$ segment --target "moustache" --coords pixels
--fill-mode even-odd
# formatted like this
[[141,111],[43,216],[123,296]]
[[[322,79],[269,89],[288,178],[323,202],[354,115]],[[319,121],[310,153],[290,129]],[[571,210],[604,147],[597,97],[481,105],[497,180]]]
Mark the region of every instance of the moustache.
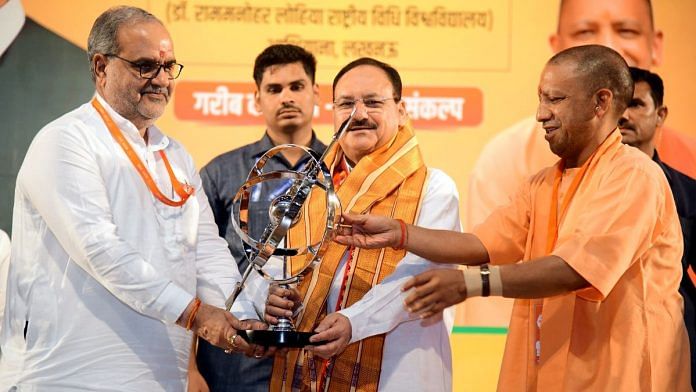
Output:
[[149,94],[159,94],[163,95],[167,98],[169,98],[169,92],[167,89],[161,88],[147,88],[140,91],[140,95],[145,94],[151,93]]
[[301,113],[302,111],[300,108],[294,105],[290,104],[284,103],[282,107],[277,111],[277,115],[283,114],[284,112],[291,111],[296,111]]
[[352,130],[360,128],[365,129],[376,129],[378,125],[374,123],[369,120],[369,119],[365,118],[365,119],[356,120],[354,119],[350,126],[348,130]]
[[626,129],[630,130],[635,131],[635,125],[626,120],[620,119],[618,123],[618,127],[621,129]]

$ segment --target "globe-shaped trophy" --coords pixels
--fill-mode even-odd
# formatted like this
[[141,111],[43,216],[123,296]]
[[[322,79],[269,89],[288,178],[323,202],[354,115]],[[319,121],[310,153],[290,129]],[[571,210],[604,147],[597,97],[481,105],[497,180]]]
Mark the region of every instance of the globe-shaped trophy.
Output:
[[[259,158],[247,177],[247,181],[242,185],[234,197],[231,220],[234,230],[242,241],[249,263],[234,291],[226,301],[226,307],[228,312],[244,288],[251,273],[255,270],[265,279],[285,287],[300,281],[305,271],[319,263],[324,252],[326,244],[331,241],[338,226],[341,214],[341,204],[335,192],[331,174],[324,161],[325,156],[350,126],[356,110],[355,106],[350,115],[341,125],[334,135],[324,154],[318,158],[316,154],[308,148],[292,144],[279,145],[269,150]],[[310,344],[309,339],[315,333],[296,331],[291,318],[278,317],[279,323],[266,330],[249,330],[237,332],[249,342],[267,347],[303,347]],[[314,192],[321,192],[325,201],[326,210],[323,231],[318,238],[311,238],[303,244],[293,244],[293,247],[286,247],[289,230],[300,221],[303,206]],[[248,212],[254,191],[262,184],[276,190],[268,208],[269,221],[259,238],[252,238],[249,232],[249,221],[258,218]],[[302,170],[282,170],[268,171],[264,169],[269,160],[279,153],[293,149],[301,151],[310,157]],[[304,260],[303,265],[290,267],[289,258],[298,259]]]

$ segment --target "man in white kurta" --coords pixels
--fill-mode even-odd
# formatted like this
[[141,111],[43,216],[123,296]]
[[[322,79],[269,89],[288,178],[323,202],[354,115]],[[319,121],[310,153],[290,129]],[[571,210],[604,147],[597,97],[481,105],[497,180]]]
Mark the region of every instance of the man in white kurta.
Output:
[[[265,311],[269,322],[293,309],[297,309],[296,322],[298,330],[319,332],[311,340],[328,342],[310,349],[291,350],[285,358],[276,357],[271,384],[271,390],[307,390],[312,389],[336,391],[451,391],[451,355],[448,329],[441,314],[425,321],[403,309],[404,294],[400,288],[413,275],[439,266],[412,254],[390,249],[382,254],[356,251],[332,242],[327,248],[320,265],[304,278],[297,292],[273,287]],[[440,170],[426,168],[423,164],[415,135],[408,122],[401,98],[401,82],[396,70],[386,64],[364,57],[344,67],[334,81],[335,126],[340,125],[357,105],[352,124],[339,143],[329,150],[325,162],[331,169],[343,211],[362,211],[366,209],[432,227],[460,230],[457,191],[453,181]],[[321,215],[321,204],[310,198],[299,223],[292,228],[289,238],[291,247],[303,227],[312,227],[316,217]]]
[[[451,354],[449,339],[451,324],[439,316],[425,322],[404,310],[403,303],[407,295],[400,288],[413,276],[430,269],[444,267],[407,252],[394,272],[372,288],[361,300],[338,312],[348,318],[352,329],[349,343],[354,343],[371,336],[386,334],[379,383],[379,391],[452,391]],[[448,175],[437,169],[429,169],[426,190],[420,206],[421,213],[416,220],[416,225],[436,229],[460,231],[458,191],[454,182]],[[327,309],[336,309],[348,253],[343,256],[333,280],[327,302]],[[258,309],[263,309],[264,293],[267,289],[268,282],[252,274],[253,281],[240,298],[256,295]],[[452,313],[453,308],[446,311]]]
[[[184,390],[191,330],[215,344],[229,347],[228,340],[239,328],[249,328],[220,308],[240,275],[215,225],[192,159],[182,146],[165,136],[153,123],[168,102],[178,70],[167,31],[152,15],[132,7],[119,7],[106,11],[94,24],[89,47],[97,92],[94,99],[44,127],[33,140],[18,175],[13,218],[13,250],[10,263],[4,322],[1,335],[0,386],[22,390],[68,390],[171,391]],[[109,48],[93,44],[103,38],[94,33],[107,19],[119,19],[123,23],[116,28],[117,53],[102,52]],[[175,185],[188,184],[195,191],[186,199],[174,192]],[[153,181],[148,185],[134,164],[140,162]],[[114,135],[120,133],[134,154],[130,157]],[[179,206],[166,205],[156,193]],[[140,61],[135,66],[120,58]]]

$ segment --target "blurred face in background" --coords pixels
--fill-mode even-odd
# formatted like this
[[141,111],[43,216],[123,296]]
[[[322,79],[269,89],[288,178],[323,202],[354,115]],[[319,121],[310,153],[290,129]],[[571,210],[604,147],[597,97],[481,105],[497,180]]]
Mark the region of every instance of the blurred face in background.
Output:
[[550,43],[552,50],[556,53],[571,47],[589,44],[598,44],[612,48],[622,55],[629,65],[647,69],[660,65],[662,61],[662,32],[654,30],[649,0],[562,0],[560,9],[557,32],[550,37]]

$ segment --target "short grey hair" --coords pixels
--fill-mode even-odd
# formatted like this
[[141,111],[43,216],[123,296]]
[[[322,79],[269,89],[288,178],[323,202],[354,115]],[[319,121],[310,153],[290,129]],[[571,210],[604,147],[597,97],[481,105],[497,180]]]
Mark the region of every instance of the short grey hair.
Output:
[[90,65],[91,80],[96,81],[96,75],[93,62],[93,59],[96,54],[117,54],[120,49],[117,36],[120,27],[127,24],[155,21],[161,24],[162,22],[152,14],[140,8],[129,6],[117,6],[109,9],[102,13],[95,21],[92,27],[88,38],[87,51],[88,58]]

